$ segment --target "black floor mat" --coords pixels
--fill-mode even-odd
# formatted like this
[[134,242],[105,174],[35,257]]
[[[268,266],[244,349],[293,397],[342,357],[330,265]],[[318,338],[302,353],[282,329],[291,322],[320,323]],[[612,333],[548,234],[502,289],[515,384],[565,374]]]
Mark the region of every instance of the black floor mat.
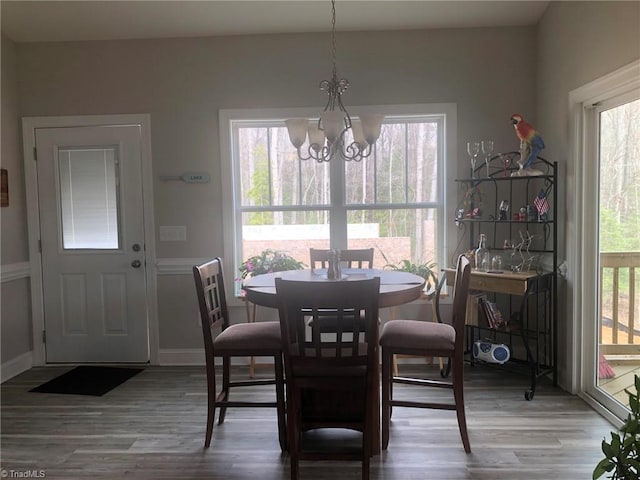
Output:
[[142,368],[107,367],[99,366],[79,366],[74,369],[30,390],[32,392],[66,394],[101,396],[123,383],[143,370]]

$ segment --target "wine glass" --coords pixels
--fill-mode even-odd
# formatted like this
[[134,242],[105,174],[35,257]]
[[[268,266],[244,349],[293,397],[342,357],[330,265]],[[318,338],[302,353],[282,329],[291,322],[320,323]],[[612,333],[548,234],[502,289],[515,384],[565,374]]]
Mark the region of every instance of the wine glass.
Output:
[[482,153],[484,154],[487,173],[487,177],[489,177],[490,176],[489,167],[490,158],[494,148],[494,144],[493,140],[482,140],[481,145]]
[[468,141],[467,144],[467,151],[470,157],[471,167],[471,178],[475,178],[475,172],[477,157],[480,149],[480,145],[478,141]]

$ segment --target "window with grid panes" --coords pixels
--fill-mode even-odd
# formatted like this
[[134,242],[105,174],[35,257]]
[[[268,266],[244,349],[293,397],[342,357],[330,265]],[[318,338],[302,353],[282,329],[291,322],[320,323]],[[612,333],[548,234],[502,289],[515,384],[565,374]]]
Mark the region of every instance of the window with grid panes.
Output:
[[253,119],[250,111],[227,111],[222,117],[223,136],[228,135],[229,146],[227,158],[223,147],[223,161],[233,181],[226,187],[225,204],[231,206],[229,220],[233,237],[226,242],[234,263],[229,265],[237,272],[241,261],[266,249],[283,251],[308,265],[309,248],[375,248],[374,266],[378,268],[408,260],[414,263],[432,263],[445,266],[446,208],[446,165],[456,165],[454,159],[445,160],[453,140],[455,106],[438,105],[431,108],[423,106],[420,113],[390,113],[380,109],[386,115],[379,138],[370,156],[360,162],[347,162],[338,156],[326,163],[298,159],[295,148],[290,143],[283,115],[265,118],[265,111],[256,112]]

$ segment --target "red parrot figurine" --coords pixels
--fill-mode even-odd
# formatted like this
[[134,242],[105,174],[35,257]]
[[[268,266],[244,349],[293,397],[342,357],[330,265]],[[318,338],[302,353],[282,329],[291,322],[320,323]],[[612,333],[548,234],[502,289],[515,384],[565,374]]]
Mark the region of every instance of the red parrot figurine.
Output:
[[539,134],[530,124],[526,123],[521,114],[515,114],[511,116],[511,118],[517,136],[520,140],[521,164],[522,169],[527,169],[535,160],[540,152],[545,146],[542,138]]

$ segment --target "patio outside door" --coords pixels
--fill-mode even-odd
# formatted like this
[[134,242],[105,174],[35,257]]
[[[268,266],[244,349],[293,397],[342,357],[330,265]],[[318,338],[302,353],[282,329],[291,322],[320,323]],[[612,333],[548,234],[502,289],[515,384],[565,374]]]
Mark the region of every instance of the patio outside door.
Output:
[[46,358],[46,363],[129,362],[149,362],[149,329],[146,286],[140,124],[35,129],[40,227]]
[[597,127],[599,175],[598,238],[599,252],[599,300],[597,333],[597,364],[594,387],[604,396],[603,402],[610,406],[616,402],[623,406],[628,406],[628,396],[624,388],[633,388],[635,374],[640,374],[640,92],[633,91],[597,103],[594,107],[593,117]]

